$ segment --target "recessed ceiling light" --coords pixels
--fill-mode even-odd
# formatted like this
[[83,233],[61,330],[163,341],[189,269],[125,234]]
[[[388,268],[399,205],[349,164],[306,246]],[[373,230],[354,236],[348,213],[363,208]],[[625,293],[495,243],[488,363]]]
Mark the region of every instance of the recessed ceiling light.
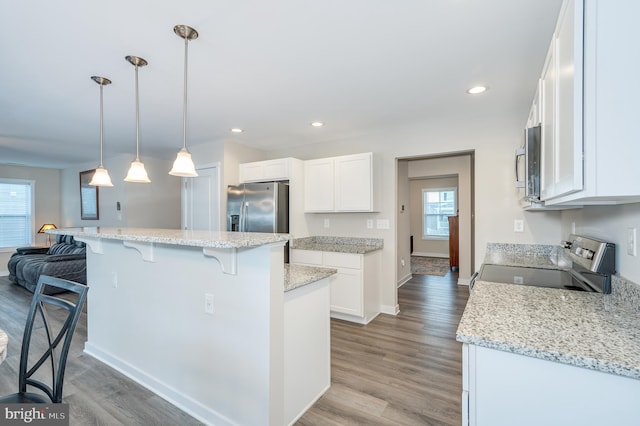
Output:
[[324,126],[324,123],[323,122],[315,121],[317,122],[313,122],[312,121],[311,126],[316,127],[320,127]]
[[479,94],[484,92],[488,90],[488,87],[484,86],[476,86],[467,90],[467,93],[470,94]]
[[237,128],[232,128],[231,130],[230,128],[231,132],[236,133],[242,133],[243,131],[243,129]]

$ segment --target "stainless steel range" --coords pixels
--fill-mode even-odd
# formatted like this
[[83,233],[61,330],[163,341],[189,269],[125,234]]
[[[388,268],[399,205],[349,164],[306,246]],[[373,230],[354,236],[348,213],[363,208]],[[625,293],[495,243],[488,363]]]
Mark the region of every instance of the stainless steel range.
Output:
[[611,275],[615,273],[615,244],[609,243],[578,235],[570,235],[569,240],[562,243],[563,251],[571,261],[572,265],[570,269],[546,269],[533,267],[487,264],[483,265],[478,273],[474,274],[470,281],[470,292],[475,280],[555,288],[592,292],[607,294],[611,293]]

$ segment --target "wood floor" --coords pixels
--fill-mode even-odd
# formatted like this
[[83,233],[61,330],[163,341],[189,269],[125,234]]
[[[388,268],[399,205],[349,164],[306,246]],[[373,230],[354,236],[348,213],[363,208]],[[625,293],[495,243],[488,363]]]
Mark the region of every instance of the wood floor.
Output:
[[[443,277],[416,275],[399,290],[400,313],[397,317],[381,315],[366,326],[332,319],[332,387],[299,421],[298,425],[459,425],[461,416],[460,398],[461,390],[461,345],[455,341],[455,331],[467,299],[467,288],[456,285],[457,273],[450,273]],[[79,323],[68,360],[63,400],[70,405],[70,425],[200,425],[198,421],[119,373],[82,352],[86,334],[86,316]],[[9,334],[10,344],[7,358],[0,367],[0,395],[16,392],[20,345],[31,294],[0,276],[0,327]]]
[[401,287],[399,293],[400,314],[396,317],[382,314],[366,326],[332,319],[332,385],[328,392],[299,420],[298,425],[460,425],[462,381],[461,372],[461,344],[455,341],[455,332],[468,297],[468,287],[456,285],[458,274],[450,272],[444,277],[417,275]]

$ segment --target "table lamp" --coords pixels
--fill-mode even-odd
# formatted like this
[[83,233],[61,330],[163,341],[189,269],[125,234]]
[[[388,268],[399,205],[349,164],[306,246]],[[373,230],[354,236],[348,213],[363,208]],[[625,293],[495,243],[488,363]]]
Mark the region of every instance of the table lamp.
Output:
[[[57,229],[58,228],[54,225],[56,224],[48,223],[44,223],[38,231],[39,235],[41,233],[45,233],[45,231],[53,229]],[[48,234],[46,235],[47,239],[47,246],[50,246],[50,235]]]

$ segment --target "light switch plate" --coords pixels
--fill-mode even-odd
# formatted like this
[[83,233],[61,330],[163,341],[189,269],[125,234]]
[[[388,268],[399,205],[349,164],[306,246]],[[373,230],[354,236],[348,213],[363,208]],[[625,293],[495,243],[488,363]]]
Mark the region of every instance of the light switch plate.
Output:
[[637,231],[635,227],[631,227],[633,228],[628,228],[627,233],[627,254],[631,256],[636,256],[637,254]]

